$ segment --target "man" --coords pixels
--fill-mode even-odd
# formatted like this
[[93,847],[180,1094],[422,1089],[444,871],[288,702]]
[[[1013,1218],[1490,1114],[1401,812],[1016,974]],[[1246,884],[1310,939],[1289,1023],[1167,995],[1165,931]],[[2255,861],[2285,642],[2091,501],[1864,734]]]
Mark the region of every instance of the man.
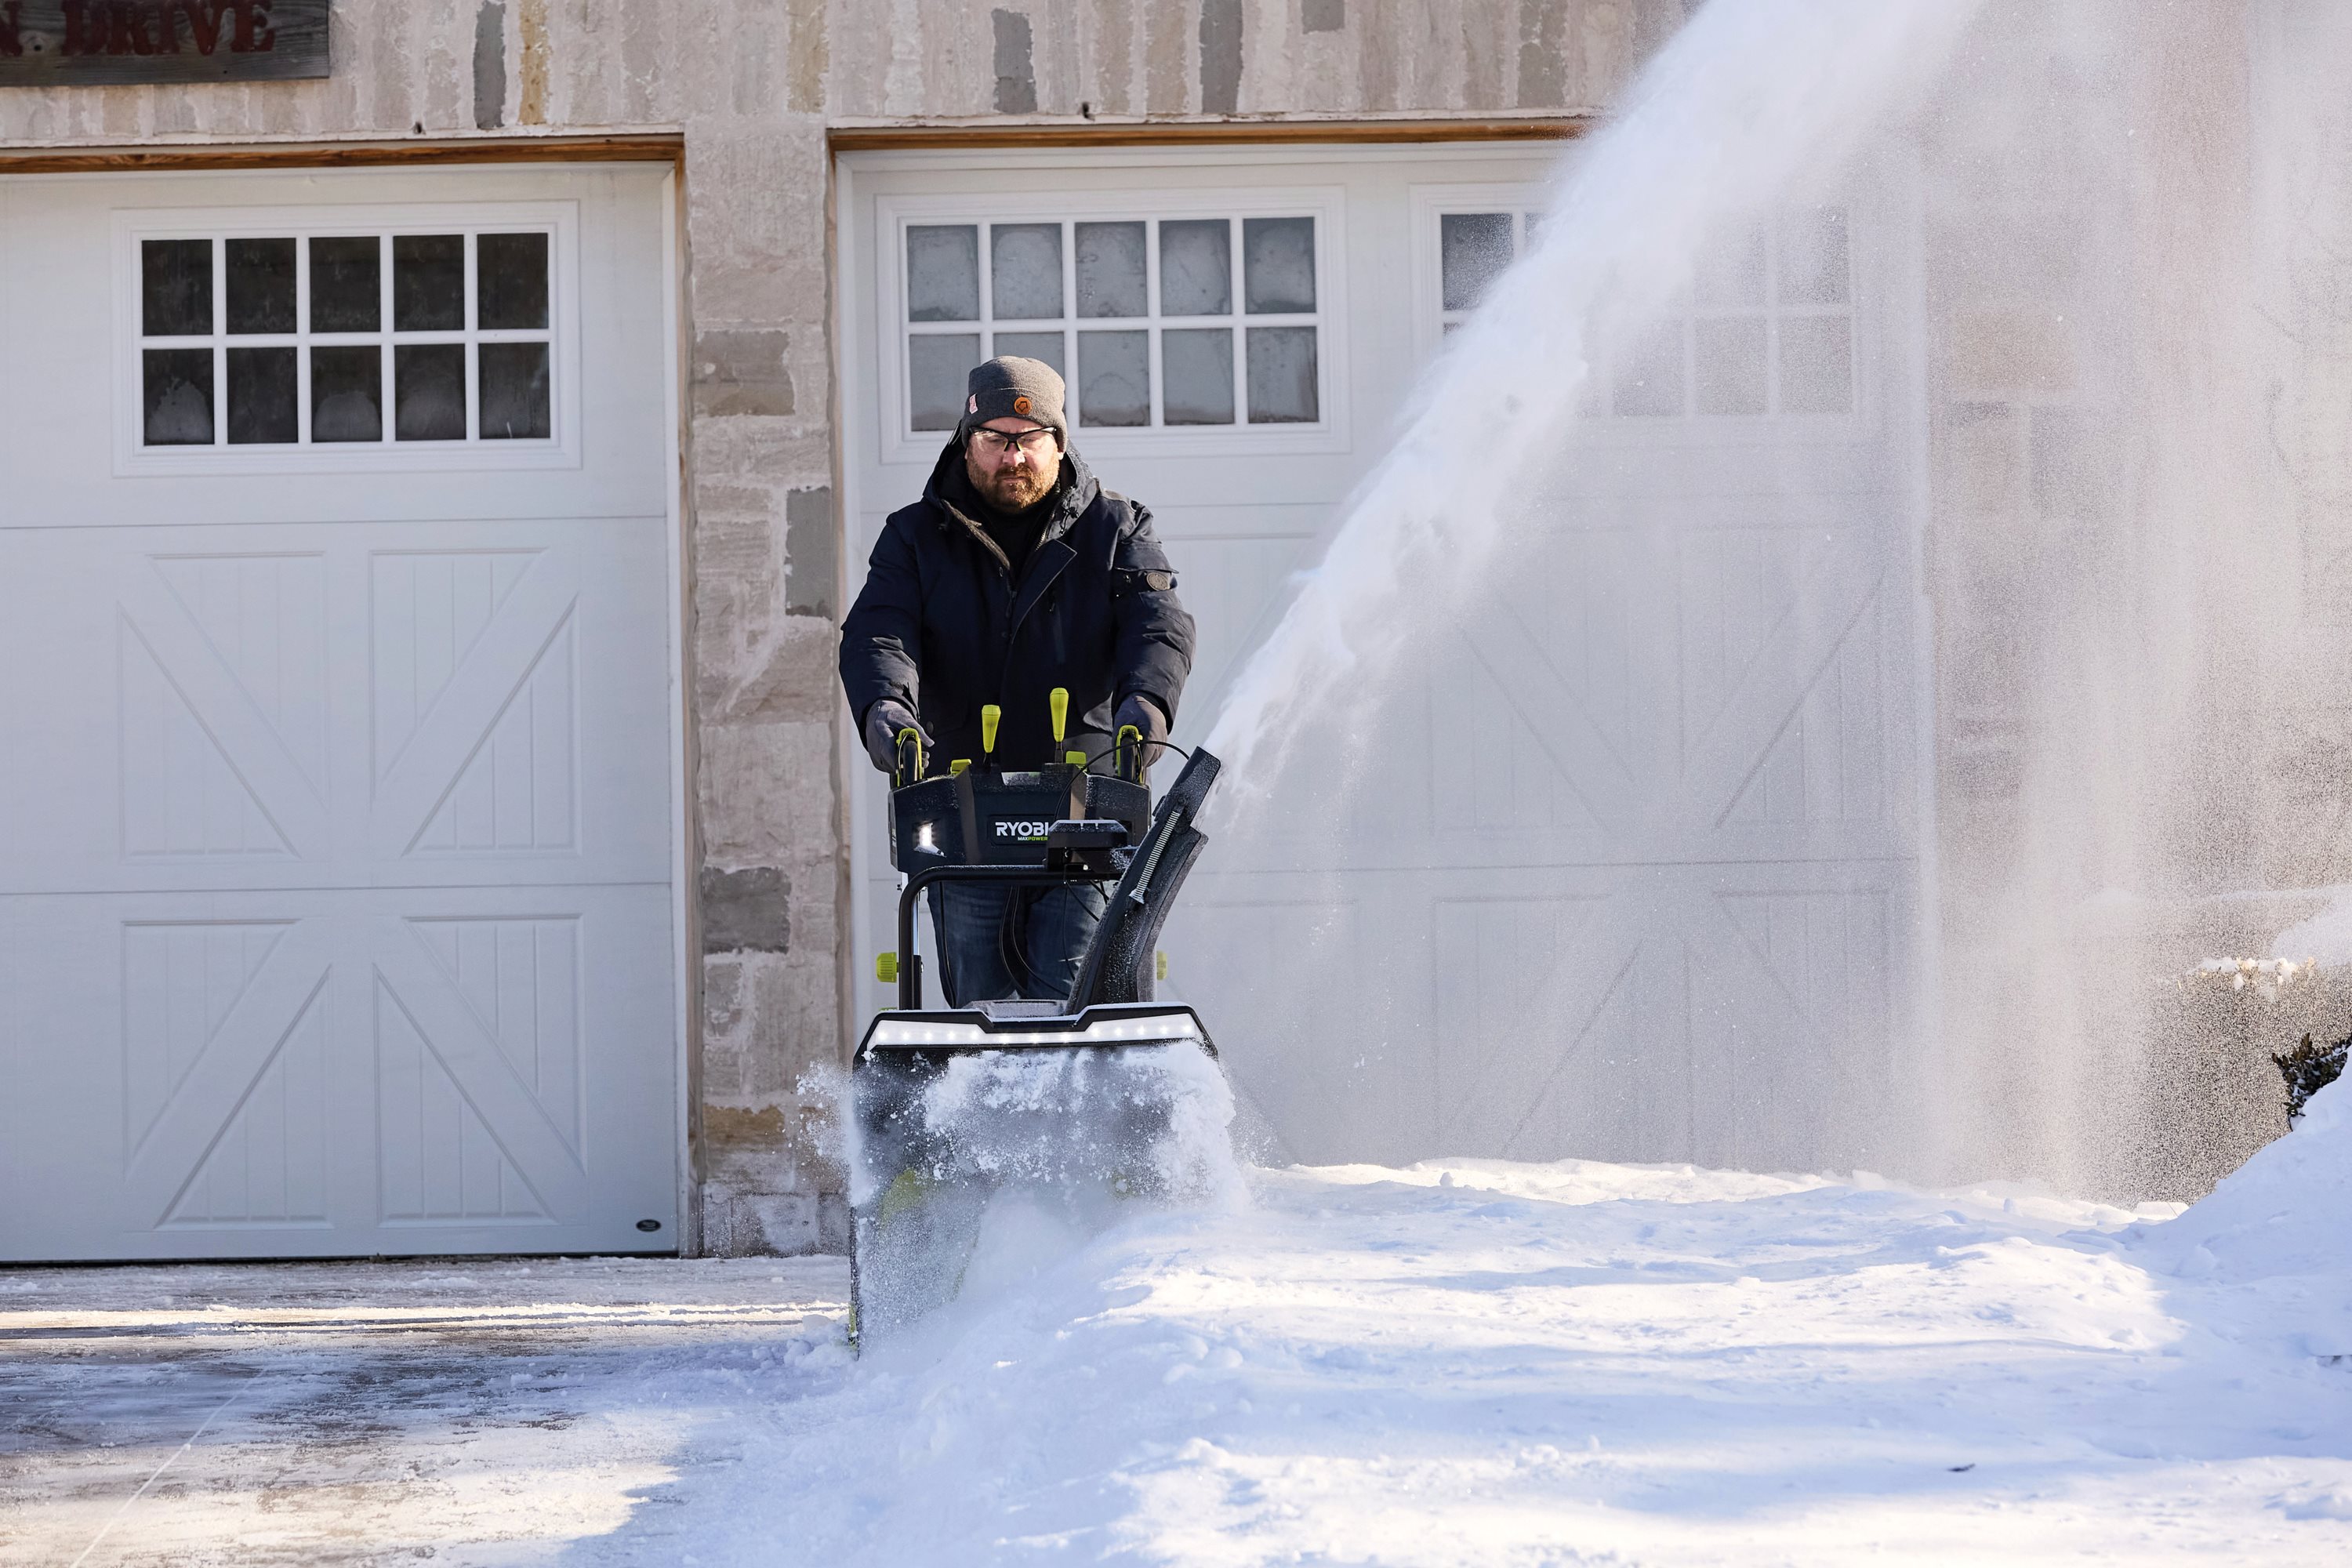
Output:
[[[1131,724],[1151,743],[1166,740],[1192,658],[1194,624],[1177,601],[1174,576],[1143,506],[1103,489],[1068,445],[1061,376],[1037,360],[1002,355],[970,373],[966,411],[919,501],[889,517],[870,557],[868,578],[842,626],[841,679],[874,765],[893,772],[898,734],[912,727],[924,736],[927,770],[944,773],[952,759],[982,760],[981,707],[995,703],[1003,713],[994,758],[1003,767],[1034,768],[1081,749],[1105,772],[1115,732]],[[942,979],[951,1005],[1013,996],[1066,998],[1106,898],[1089,884],[1045,890],[967,883],[934,888],[932,908],[940,933]],[[1048,693],[1057,686],[1069,691],[1069,731],[1062,747],[1053,742]]]

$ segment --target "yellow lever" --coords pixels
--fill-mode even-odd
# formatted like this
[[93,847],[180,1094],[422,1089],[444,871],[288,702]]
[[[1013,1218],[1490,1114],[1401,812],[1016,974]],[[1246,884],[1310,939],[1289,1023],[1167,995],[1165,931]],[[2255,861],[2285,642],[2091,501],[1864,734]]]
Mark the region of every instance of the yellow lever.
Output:
[[1001,706],[986,703],[981,710],[982,748],[985,754],[992,756],[996,743],[1002,715]]
[[1066,738],[1069,697],[1067,689],[1056,687],[1049,692],[1049,706],[1051,710],[1053,741],[1058,748]]
[[876,973],[878,982],[887,984],[896,984],[898,978],[898,956],[895,952],[886,951],[877,954]]

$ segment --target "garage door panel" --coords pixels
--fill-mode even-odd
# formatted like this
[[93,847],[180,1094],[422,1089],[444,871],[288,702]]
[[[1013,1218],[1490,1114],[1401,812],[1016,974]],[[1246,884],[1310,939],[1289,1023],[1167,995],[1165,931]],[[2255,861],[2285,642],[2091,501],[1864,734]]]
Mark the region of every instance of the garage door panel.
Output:
[[327,1255],[493,1247],[525,1250],[637,1249],[676,1237],[676,1189],[668,1138],[646,1136],[647,1111],[667,1130],[677,1093],[665,984],[670,893],[662,886],[119,896],[9,900],[5,915],[23,942],[8,1026],[24,1067],[10,1075],[39,1113],[12,1102],[12,1152],[43,1173],[43,1191],[71,1184],[71,1203],[12,1205],[0,1212],[0,1258]]
[[[451,1221],[575,1220],[587,1205],[587,1173],[575,1147],[510,1058],[494,1024],[470,1006],[451,974],[434,963],[415,921],[376,921],[372,956],[375,993],[373,1017],[378,1069],[383,1221],[391,1226]],[[542,985],[530,986],[530,1001],[576,1018],[576,1005],[545,994],[576,983],[576,966],[564,965]],[[564,1076],[578,1080],[577,1060],[565,1066]]]
[[134,1153],[131,1176],[134,1205],[148,1211],[168,1189],[158,1227],[174,1229],[261,1226],[326,1228],[331,1225],[327,1149],[330,1124],[329,970],[322,966],[310,975],[310,989],[296,993],[291,1017],[278,1016],[277,985],[263,985],[250,1017],[231,1019],[216,1037],[194,1081],[200,1091],[174,1097],[153,1136]]
[[[378,556],[369,563],[375,584],[372,659],[378,765],[373,816],[378,856],[574,849],[578,783],[574,621],[583,593],[575,557],[569,550],[552,548],[517,561],[511,552],[479,563],[446,557]],[[385,590],[386,575],[408,587],[405,595]],[[504,570],[515,575],[499,593]]]
[[[326,856],[332,847],[324,782],[326,733],[323,563],[316,556],[268,560],[154,556],[121,562],[120,660],[123,854],[130,856]],[[166,574],[194,586],[218,575],[205,567],[232,567],[245,593],[233,609],[212,604],[214,628],[202,626]],[[242,657],[233,664],[215,631]]]
[[[245,886],[433,885],[453,874],[528,882],[656,881],[669,877],[668,756],[646,739],[669,728],[663,524],[579,521],[472,526],[499,542],[475,553],[441,549],[447,524],[125,531],[99,537],[26,532],[0,537],[0,602],[31,654],[8,698],[16,742],[8,787],[26,831],[0,858],[0,883],[16,890],[208,887],[227,874]],[[282,547],[304,532],[327,547],[296,555]]]
[[1236,659],[1264,636],[1283,600],[1290,574],[1302,565],[1313,544],[1307,537],[1196,537],[1168,544],[1178,571],[1181,598],[1196,621],[1195,663],[1180,718],[1183,730],[1202,734],[1213,713],[1213,694],[1220,692],[1233,673]]

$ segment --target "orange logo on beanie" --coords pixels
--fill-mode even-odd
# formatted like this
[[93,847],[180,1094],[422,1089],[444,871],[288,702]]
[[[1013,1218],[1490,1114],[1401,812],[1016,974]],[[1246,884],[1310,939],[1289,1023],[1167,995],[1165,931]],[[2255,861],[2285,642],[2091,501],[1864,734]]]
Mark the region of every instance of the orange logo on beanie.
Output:
[[1015,396],[1013,405],[1013,414],[1020,416],[1028,416],[1031,411],[1031,400],[1026,395]]

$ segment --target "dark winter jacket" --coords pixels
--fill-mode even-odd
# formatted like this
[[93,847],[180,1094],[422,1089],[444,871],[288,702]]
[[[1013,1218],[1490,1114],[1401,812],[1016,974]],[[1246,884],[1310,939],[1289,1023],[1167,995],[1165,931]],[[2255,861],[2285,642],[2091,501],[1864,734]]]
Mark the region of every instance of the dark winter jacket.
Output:
[[1129,694],[1148,696],[1173,721],[1194,648],[1194,624],[1177,601],[1174,574],[1142,505],[1102,489],[1075,451],[1068,454],[1039,541],[1016,580],[982,526],[943,495],[943,480],[965,462],[961,447],[952,441],[942,454],[920,500],[889,516],[870,556],[868,578],[843,625],[839,670],[851,708],[860,721],[874,701],[894,696],[915,710],[933,743],[930,770],[942,773],[953,758],[981,759],[981,707],[992,701],[1003,710],[995,756],[1002,766],[1034,767],[1059,758],[1052,742],[1048,692],[1058,685],[1071,693],[1066,748],[1105,752],[1115,706]]

